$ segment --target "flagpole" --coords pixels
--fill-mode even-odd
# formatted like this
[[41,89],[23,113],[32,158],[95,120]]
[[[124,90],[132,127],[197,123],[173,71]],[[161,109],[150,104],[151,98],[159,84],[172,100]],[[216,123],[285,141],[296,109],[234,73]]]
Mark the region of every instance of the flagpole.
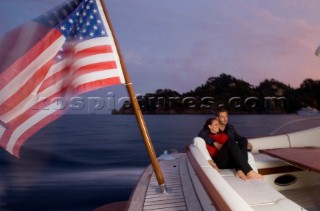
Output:
[[125,80],[125,84],[129,94],[136,116],[142,136],[143,136],[144,142],[148,152],[156,177],[162,193],[166,193],[167,192],[163,175],[152,144],[151,139],[148,132],[140,107],[135,94],[129,75],[123,58],[122,56],[116,36],[114,36],[114,33],[112,25],[105,5],[103,0],[99,0],[101,4],[111,31],[119,56],[121,66],[122,66],[123,73]]

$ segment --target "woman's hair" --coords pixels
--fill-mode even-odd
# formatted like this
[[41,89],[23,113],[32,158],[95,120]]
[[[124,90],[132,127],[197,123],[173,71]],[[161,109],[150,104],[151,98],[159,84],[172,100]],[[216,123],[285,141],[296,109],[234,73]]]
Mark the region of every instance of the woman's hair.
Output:
[[212,117],[208,119],[207,119],[203,127],[203,129],[208,129],[208,125],[211,125],[214,120],[217,120],[218,122],[218,118],[215,116],[216,117]]

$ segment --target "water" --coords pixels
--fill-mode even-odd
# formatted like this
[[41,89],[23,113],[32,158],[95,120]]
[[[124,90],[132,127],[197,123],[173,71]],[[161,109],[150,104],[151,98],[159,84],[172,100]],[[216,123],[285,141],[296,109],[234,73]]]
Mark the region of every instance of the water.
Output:
[[[131,115],[66,115],[44,128],[27,141],[23,146],[20,152],[20,161],[0,148],[0,210],[19,211],[55,210],[62,211],[67,210],[88,211],[110,202],[127,200],[145,167],[150,163],[135,117]],[[180,152],[184,152],[186,145],[190,143],[210,115],[147,115],[145,118],[156,153],[158,157],[164,150],[174,148]],[[294,115],[230,115],[230,122],[234,124],[240,134],[247,137],[256,137],[268,135],[282,124],[302,118],[300,116]]]

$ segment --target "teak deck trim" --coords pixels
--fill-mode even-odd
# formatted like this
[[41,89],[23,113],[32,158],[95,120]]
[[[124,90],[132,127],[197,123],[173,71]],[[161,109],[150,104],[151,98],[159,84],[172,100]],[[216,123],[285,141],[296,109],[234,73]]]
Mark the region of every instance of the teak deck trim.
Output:
[[125,209],[130,211],[145,210],[145,211],[150,210],[156,211],[157,210],[176,211],[183,210],[195,210],[199,211],[203,210],[201,206],[195,190],[192,183],[188,170],[187,163],[187,158],[186,154],[182,153],[174,154],[171,155],[177,159],[173,160],[160,160],[160,166],[165,179],[167,190],[168,191],[166,194],[160,193],[160,187],[158,183],[152,167],[151,165],[145,170],[133,192],[133,194],[130,199],[128,203],[128,207]]

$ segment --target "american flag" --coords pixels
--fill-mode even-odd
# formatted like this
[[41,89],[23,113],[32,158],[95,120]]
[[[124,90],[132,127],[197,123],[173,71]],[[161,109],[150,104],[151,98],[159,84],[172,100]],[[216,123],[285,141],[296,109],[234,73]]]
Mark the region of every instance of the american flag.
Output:
[[99,0],[71,0],[34,20],[11,31],[0,40],[1,57],[0,68],[0,146],[15,156],[19,158],[19,151],[23,143],[31,136],[43,127],[61,116],[65,109],[59,109],[54,99],[61,97],[66,99],[78,94],[111,85],[125,83],[118,55],[111,32]]

